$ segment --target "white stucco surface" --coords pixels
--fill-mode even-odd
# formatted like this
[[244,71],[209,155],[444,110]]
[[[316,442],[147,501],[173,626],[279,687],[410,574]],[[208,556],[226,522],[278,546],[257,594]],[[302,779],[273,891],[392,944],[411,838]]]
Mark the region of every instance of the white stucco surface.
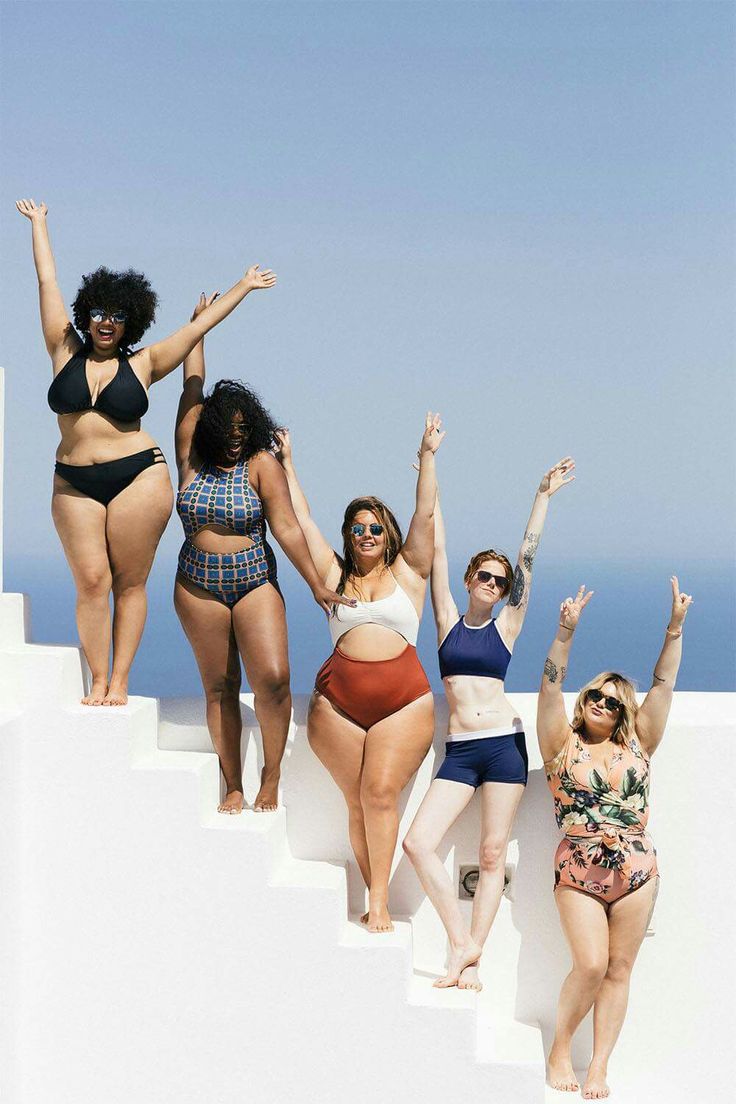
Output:
[[[81,708],[82,668],[77,650],[25,644],[27,604],[18,595],[0,595],[0,983],[3,994],[0,1028],[3,1104],[218,1104],[242,1093],[261,1102],[399,1101],[415,1104],[456,1099],[531,1102],[553,1098],[544,1086],[543,1049],[550,1036],[557,991],[569,963],[553,907],[551,862],[558,835],[534,740],[534,694],[514,698],[527,725],[532,773],[513,836],[511,899],[504,900],[483,963],[484,994],[432,991],[431,981],[444,962],[444,937],[407,861],[398,853],[392,887],[394,913],[404,918],[392,936],[370,936],[347,916],[363,904],[350,859],[343,799],[308,747],[303,726],[306,701],[298,699],[284,776],[285,811],[228,818],[217,816],[218,774],[198,699],[162,703],[138,698],[119,711]],[[610,1070],[618,1102],[727,1100],[730,1045],[732,899],[724,848],[734,823],[727,781],[732,777],[736,695],[679,694],[654,769],[651,825],[663,878],[651,936],[645,941],[635,973],[629,1016]],[[451,871],[477,857],[478,813],[472,806],[456,825],[442,850]],[[435,746],[406,793],[401,827],[407,827],[443,750],[441,702]],[[254,797],[260,751],[249,698],[244,697],[247,796]],[[582,1030],[576,1056],[583,1061],[590,1034]],[[708,1062],[709,1089],[703,1092],[703,1058]]]

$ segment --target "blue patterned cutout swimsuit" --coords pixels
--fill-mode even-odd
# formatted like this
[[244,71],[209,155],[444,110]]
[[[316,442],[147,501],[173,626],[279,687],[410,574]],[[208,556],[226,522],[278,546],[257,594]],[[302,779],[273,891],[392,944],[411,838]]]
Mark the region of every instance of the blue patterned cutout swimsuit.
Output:
[[[230,607],[255,588],[269,581],[276,586],[276,561],[272,550],[266,540],[266,526],[262,503],[248,479],[248,461],[243,461],[228,471],[206,463],[188,486],[178,493],[176,505],[186,536],[178,557],[178,571],[188,581],[210,593]],[[207,525],[221,525],[253,541],[252,546],[231,554],[219,554],[202,551],[191,542],[195,534]]]

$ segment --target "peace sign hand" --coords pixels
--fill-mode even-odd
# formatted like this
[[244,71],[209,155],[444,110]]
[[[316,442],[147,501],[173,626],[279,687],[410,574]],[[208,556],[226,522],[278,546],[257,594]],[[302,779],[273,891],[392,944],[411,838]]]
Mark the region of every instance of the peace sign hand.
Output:
[[270,270],[266,270],[260,271],[260,265],[253,265],[246,271],[244,279],[248,285],[248,290],[271,288],[276,282],[277,276]]
[[575,476],[570,474],[575,469],[575,462],[572,457],[568,456],[559,461],[543,476],[538,489],[538,493],[545,494],[550,497],[563,486],[570,482],[574,481]]
[[561,605],[560,610],[560,626],[573,632],[577,626],[581,613],[595,592],[591,590],[586,593],[585,586],[583,583],[580,587],[575,598],[568,597]]
[[680,592],[678,579],[677,576],[671,576],[671,582],[673,597],[672,612],[669,624],[680,627],[684,621],[689,608],[693,601],[692,596]]
[[433,414],[431,411],[427,413],[425,420],[425,427],[418,453],[420,460],[423,453],[429,452],[436,453],[445,435],[445,431],[441,431],[441,418],[439,414]]
[[44,219],[46,217],[48,209],[46,204],[42,202],[37,206],[33,199],[23,199],[16,201],[15,205],[18,211],[25,217],[32,221]]
[[199,299],[195,307],[191,317],[191,321],[194,321],[206,308],[210,306],[219,295],[219,291],[214,292],[208,297],[203,290],[200,295]]

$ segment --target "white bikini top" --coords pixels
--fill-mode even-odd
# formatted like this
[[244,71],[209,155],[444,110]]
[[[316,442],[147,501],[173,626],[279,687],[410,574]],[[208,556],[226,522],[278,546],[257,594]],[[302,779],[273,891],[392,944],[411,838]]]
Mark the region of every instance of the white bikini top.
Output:
[[329,616],[328,622],[333,646],[351,629],[360,625],[375,624],[391,629],[403,637],[411,645],[416,645],[419,626],[419,617],[411,600],[389,569],[390,573],[396,584],[394,591],[384,598],[370,602],[357,601],[357,605],[353,607],[342,605],[335,606]]

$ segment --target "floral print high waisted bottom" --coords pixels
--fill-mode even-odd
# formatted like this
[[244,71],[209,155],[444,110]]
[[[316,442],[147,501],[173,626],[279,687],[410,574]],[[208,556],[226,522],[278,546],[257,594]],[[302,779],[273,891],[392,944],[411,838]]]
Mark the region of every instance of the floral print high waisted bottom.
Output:
[[571,729],[566,743],[556,758],[545,764],[547,780],[553,795],[557,822],[565,834],[555,854],[555,888],[570,887],[592,895],[608,904],[639,888],[658,875],[656,851],[646,828],[648,817],[649,759],[635,735],[616,745],[608,771],[604,774],[591,767],[591,757],[579,734]]
[[646,884],[653,877],[658,877],[656,850],[649,835],[645,833],[630,834],[611,832],[611,834],[588,839],[564,837],[555,853],[555,887],[571,887],[600,898],[606,903],[611,903]]

